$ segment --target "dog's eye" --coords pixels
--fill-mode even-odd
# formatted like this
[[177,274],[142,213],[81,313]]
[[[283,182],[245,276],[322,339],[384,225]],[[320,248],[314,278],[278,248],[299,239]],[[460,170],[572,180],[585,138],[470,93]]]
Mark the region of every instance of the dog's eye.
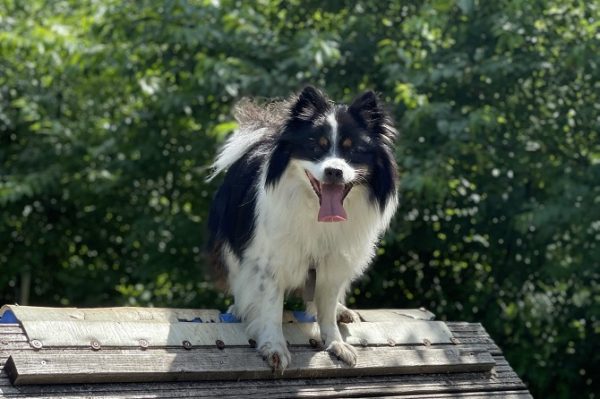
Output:
[[324,149],[327,149],[329,145],[329,140],[325,137],[320,137],[319,141],[319,145]]

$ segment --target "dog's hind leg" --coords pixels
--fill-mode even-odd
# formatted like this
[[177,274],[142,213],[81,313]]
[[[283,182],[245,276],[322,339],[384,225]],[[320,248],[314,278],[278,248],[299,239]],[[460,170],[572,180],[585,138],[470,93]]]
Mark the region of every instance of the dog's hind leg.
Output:
[[338,323],[357,323],[361,322],[360,316],[354,311],[348,308],[339,301],[336,308],[336,318]]
[[232,291],[234,296],[236,313],[243,321],[248,323],[248,334],[256,340],[258,350],[273,370],[283,370],[289,365],[291,357],[282,329],[282,314],[284,295],[284,291],[280,289],[271,273],[266,269],[256,264],[243,264],[238,275],[232,283]]

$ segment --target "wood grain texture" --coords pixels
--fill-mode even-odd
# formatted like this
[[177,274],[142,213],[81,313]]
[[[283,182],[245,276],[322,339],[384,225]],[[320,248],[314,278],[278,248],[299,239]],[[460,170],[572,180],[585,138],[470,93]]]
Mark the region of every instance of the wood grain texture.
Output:
[[1,329],[0,327],[0,339],[4,338],[4,335],[13,334],[22,334],[23,332],[22,328],[17,324],[3,324]]
[[365,342],[370,345],[386,345],[390,343],[397,345],[409,345],[422,344],[427,341],[432,344],[440,344],[451,343],[452,334],[444,322],[407,319],[400,322],[380,322],[340,324],[340,331],[346,342],[355,345],[360,345]]
[[365,309],[363,310],[355,310],[359,315],[362,321],[369,322],[399,322],[409,320],[432,320],[436,317],[433,313],[425,309]]
[[209,398],[215,397],[238,398],[242,397],[255,398],[280,398],[299,397],[312,398],[369,397],[384,397],[400,395],[411,397],[418,394],[435,396],[441,394],[476,392],[480,394],[498,391],[525,391],[525,386],[515,375],[506,373],[496,376],[491,376],[487,373],[460,373],[454,374],[401,375],[397,376],[380,376],[320,379],[233,381],[177,382],[151,383],[103,384],[51,385],[12,386],[0,387],[0,394],[9,397],[37,397],[41,396],[49,398],[70,397],[96,397],[147,398],[151,397],[172,398],[194,397]]
[[292,348],[293,362],[284,374],[273,373],[255,350],[242,348],[227,348],[223,350],[214,349],[198,352],[170,353],[166,351],[137,352],[105,354],[101,352],[77,353],[52,353],[36,352],[12,354],[4,368],[15,385],[27,384],[122,382],[202,380],[224,380],[286,378],[316,378],[369,375],[410,374],[420,373],[490,371],[495,364],[490,354],[443,349],[431,349],[418,351],[395,348],[360,348],[356,367],[348,367],[328,353],[301,348]]
[[[4,305],[0,310],[0,314],[7,310],[11,310],[19,320],[78,320],[101,321],[143,321],[166,322],[191,321],[199,318],[204,322],[220,322],[219,315],[221,311],[214,309],[187,309],[165,308],[120,307],[102,308],[83,308],[67,307],[63,308]],[[426,309],[367,309],[365,310],[356,310],[364,321],[372,322],[385,321],[420,320],[433,320],[436,316]],[[283,318],[285,322],[296,322],[293,312],[285,310]]]
[[[89,347],[92,341],[97,341],[102,347],[139,347],[141,339],[150,347],[180,347],[185,340],[195,346],[213,346],[216,340],[222,340],[226,345],[241,346],[248,345],[249,337],[246,333],[246,323],[207,323],[127,321],[67,320],[25,320],[22,325],[29,340],[39,340],[44,347]],[[340,325],[340,330],[345,341],[353,345],[388,345],[391,341],[396,345],[414,345],[423,344],[425,340],[433,344],[451,343],[452,334],[444,322],[417,320],[410,319],[400,322],[354,323]],[[307,345],[310,339],[320,339],[317,323],[288,323],[283,325],[284,335],[291,345]]]
[[106,308],[66,308],[5,305],[0,310],[0,314],[6,310],[10,310],[14,313],[18,320],[22,322],[32,320],[61,321],[83,320],[92,321],[108,321],[112,322],[127,321],[166,322],[191,321],[199,318],[204,322],[218,322],[220,311],[213,309],[185,309],[163,308],[120,307]]

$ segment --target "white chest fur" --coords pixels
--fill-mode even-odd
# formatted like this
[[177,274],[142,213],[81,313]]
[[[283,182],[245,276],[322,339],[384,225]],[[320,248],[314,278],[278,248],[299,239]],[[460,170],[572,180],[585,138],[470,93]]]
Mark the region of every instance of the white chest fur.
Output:
[[[246,260],[273,275],[280,287],[285,290],[290,290],[301,286],[305,280],[308,268],[312,264],[318,268],[319,279],[334,279],[338,281],[347,281],[361,274],[364,270],[372,257],[379,234],[386,228],[396,203],[395,197],[383,213],[369,199],[368,189],[363,186],[357,186],[352,189],[345,200],[344,205],[348,215],[348,221],[333,223],[317,222],[319,205],[318,200],[300,166],[292,161],[276,186],[265,190],[258,190],[255,233],[244,254]],[[264,173],[259,182],[264,188]]]

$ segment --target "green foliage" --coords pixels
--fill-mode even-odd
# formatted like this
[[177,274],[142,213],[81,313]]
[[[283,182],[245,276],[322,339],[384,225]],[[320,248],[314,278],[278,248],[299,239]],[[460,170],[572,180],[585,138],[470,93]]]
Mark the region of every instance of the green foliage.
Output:
[[446,0],[392,2],[240,1],[28,1],[6,0],[0,3],[0,283],[0,302],[27,301],[41,305],[117,305],[224,307],[230,300],[213,289],[204,266],[205,219],[215,185],[203,182],[218,143],[235,127],[230,111],[233,103],[243,96],[284,96],[308,82],[321,86],[335,99],[347,101],[365,87],[378,90],[390,106],[403,135],[396,154],[402,170],[400,210],[368,276],[356,284],[348,300],[355,306],[429,307],[442,318],[481,321],[504,350],[508,359],[538,397],[593,397],[599,386],[592,370],[598,370],[600,218],[600,9],[596,1]]

